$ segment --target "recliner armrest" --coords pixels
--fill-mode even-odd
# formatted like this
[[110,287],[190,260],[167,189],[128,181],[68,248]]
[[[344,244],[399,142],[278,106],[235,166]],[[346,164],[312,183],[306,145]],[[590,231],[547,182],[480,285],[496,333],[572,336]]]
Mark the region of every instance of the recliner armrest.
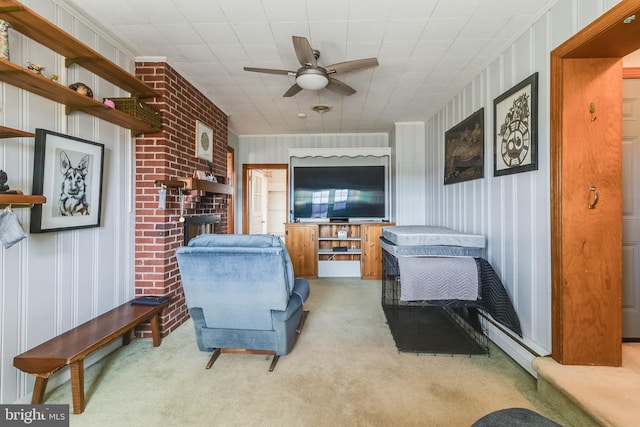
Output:
[[301,299],[303,303],[307,301],[310,293],[310,289],[308,280],[303,278],[296,278],[294,284],[293,288],[292,293],[298,295]]

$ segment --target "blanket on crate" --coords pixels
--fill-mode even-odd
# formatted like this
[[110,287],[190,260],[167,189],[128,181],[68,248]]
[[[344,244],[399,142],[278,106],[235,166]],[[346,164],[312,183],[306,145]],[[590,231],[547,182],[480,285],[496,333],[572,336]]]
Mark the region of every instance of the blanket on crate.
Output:
[[402,280],[401,294],[400,299],[404,301],[435,300],[477,300],[479,296],[479,277],[476,264],[473,258],[459,257],[399,257],[398,262]]
[[[513,304],[502,282],[488,261],[482,258],[444,258],[422,257],[401,257],[398,260],[402,301],[426,301],[439,305],[470,307],[476,307],[490,314],[492,318],[522,337],[521,325]],[[454,262],[434,262],[434,260],[459,260]],[[476,264],[469,271],[469,263]],[[466,264],[460,260],[467,260]],[[422,267],[426,271],[419,271]]]

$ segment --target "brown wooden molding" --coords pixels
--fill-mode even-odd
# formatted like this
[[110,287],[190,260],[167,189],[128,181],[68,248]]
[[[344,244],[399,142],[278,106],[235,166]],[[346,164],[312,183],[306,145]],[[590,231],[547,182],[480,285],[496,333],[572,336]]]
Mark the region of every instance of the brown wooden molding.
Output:
[[625,67],[627,68],[623,68],[623,78],[626,79],[635,79],[640,78],[640,67]]

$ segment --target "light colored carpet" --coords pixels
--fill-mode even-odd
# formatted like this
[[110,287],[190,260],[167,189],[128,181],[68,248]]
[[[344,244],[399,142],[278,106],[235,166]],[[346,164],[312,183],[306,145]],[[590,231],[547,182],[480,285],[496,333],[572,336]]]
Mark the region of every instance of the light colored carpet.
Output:
[[[562,365],[549,357],[542,357],[534,359],[533,366],[540,378],[550,386],[541,391],[543,399],[548,391],[553,400],[549,400],[553,406],[567,412],[571,410],[570,406],[574,405],[582,411],[590,416],[594,425],[613,426],[640,426],[640,343],[624,343],[622,347],[622,367],[568,365]],[[568,402],[562,402],[563,398],[558,396],[556,390],[562,394]],[[587,420],[581,425],[589,425]]]
[[[311,311],[304,329],[291,353],[281,358],[273,373],[268,372],[270,358],[265,356],[222,354],[211,370],[204,369],[210,354],[198,351],[190,321],[165,338],[160,347],[154,349],[150,339],[137,339],[87,369],[85,374],[86,408],[84,414],[69,416],[71,426],[359,426],[468,426],[481,417],[495,410],[513,407],[529,408],[564,425],[569,424],[537,395],[535,379],[499,350],[492,346],[491,356],[440,356],[399,353],[396,349],[380,304],[380,282],[341,278],[311,280],[311,296],[305,307]],[[47,395],[45,403],[71,403],[70,384],[65,383]]]

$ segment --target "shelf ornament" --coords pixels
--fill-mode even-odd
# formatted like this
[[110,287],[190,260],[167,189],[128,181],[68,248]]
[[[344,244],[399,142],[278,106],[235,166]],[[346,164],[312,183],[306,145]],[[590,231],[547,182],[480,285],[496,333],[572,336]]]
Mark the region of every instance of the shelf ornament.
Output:
[[10,57],[9,50],[8,28],[10,28],[10,24],[6,21],[0,19],[0,59],[3,59],[9,61]]

